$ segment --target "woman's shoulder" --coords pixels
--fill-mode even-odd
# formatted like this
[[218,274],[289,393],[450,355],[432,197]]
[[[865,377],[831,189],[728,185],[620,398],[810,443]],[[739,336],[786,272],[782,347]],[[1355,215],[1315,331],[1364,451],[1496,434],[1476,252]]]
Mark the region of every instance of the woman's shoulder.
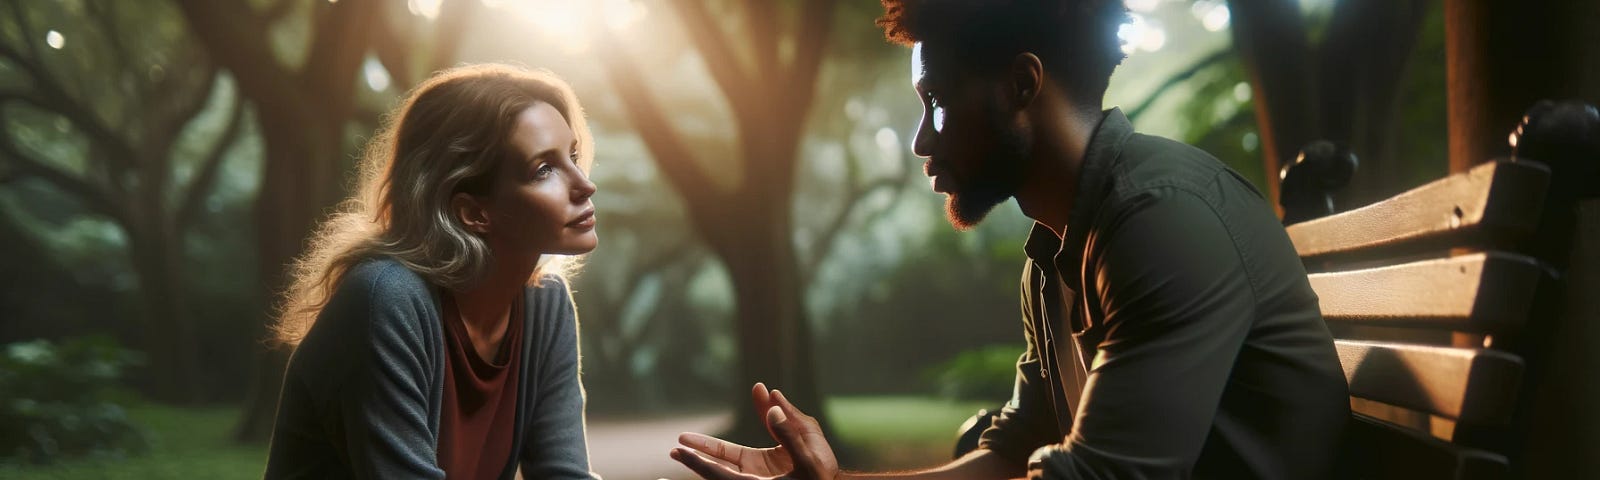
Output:
[[338,290],[342,292],[348,290],[361,292],[373,297],[384,297],[388,299],[395,297],[426,297],[431,296],[429,284],[422,277],[393,258],[387,257],[379,257],[361,261],[352,267],[340,282]]
[[335,324],[347,327],[338,329],[367,332],[361,337],[369,337],[388,331],[422,333],[428,323],[425,318],[437,315],[434,294],[428,282],[396,260],[389,258],[375,258],[362,261],[351,268],[341,279],[313,329],[325,325],[332,329]]

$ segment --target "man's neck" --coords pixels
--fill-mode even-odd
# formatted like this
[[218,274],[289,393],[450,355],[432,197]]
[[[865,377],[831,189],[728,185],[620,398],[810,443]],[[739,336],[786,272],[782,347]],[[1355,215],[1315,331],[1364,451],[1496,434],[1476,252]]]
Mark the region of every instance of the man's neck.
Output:
[[1075,197],[1082,166],[1089,142],[1103,115],[1099,109],[1071,108],[1062,100],[1052,108],[1045,108],[1029,116],[1033,126],[1032,168],[1025,183],[1015,197],[1024,215],[1046,226],[1060,238],[1064,235]]

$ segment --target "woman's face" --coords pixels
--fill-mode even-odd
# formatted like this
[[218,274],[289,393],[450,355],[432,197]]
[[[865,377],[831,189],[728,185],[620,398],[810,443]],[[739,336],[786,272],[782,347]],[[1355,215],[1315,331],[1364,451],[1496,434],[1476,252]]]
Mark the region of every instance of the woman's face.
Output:
[[597,189],[577,163],[577,141],[574,133],[558,110],[548,103],[539,102],[518,114],[509,139],[509,157],[501,163],[489,195],[482,204],[488,227],[484,234],[497,260],[536,261],[540,254],[576,255],[592,251],[597,245],[595,210],[590,199]]

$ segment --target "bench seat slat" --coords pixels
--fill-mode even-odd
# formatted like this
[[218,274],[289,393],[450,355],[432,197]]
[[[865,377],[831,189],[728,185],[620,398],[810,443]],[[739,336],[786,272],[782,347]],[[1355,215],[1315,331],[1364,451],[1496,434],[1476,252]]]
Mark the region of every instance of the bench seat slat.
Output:
[[1394,343],[1336,339],[1335,344],[1349,385],[1350,395],[1474,424],[1501,425],[1508,421],[1513,409],[1523,364],[1520,358],[1504,352],[1490,350],[1441,347]]
[[1522,235],[1532,232],[1539,218],[1550,174],[1545,165],[1527,161],[1497,161],[1483,164],[1468,171],[1452,175],[1364,207],[1291,225],[1285,229],[1301,258],[1325,257],[1378,248],[1388,248],[1482,235]]
[[1323,317],[1330,322],[1350,322],[1380,326],[1436,328],[1479,333],[1510,333],[1519,330],[1532,308],[1536,289],[1543,272],[1538,262],[1531,257],[1503,252],[1483,252],[1450,258],[1421,261],[1377,268],[1314,274],[1308,278],[1318,296]]

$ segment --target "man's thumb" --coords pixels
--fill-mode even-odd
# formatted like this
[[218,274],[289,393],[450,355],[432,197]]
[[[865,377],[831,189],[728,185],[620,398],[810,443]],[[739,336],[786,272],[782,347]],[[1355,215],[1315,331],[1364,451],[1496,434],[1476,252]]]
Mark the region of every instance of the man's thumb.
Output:
[[769,426],[777,430],[778,425],[786,421],[787,417],[779,406],[771,406],[767,412],[767,421]]

